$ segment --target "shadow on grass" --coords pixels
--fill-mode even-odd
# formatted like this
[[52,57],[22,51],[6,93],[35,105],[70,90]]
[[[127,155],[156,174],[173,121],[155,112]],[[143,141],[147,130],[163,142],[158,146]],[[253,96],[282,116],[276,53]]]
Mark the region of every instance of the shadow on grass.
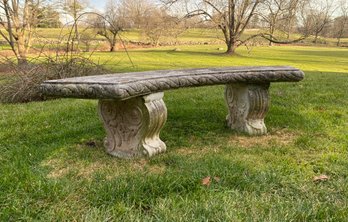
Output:
[[[166,164],[166,171],[160,174],[153,174],[146,172],[134,173],[130,173],[110,179],[104,174],[96,175],[89,185],[86,195],[91,206],[97,207],[120,203],[129,207],[135,206],[144,209],[151,210],[151,206],[155,205],[157,201],[165,199],[169,197],[180,197],[184,198],[187,196],[198,199],[205,193],[208,192],[227,189],[227,190],[250,191],[261,193],[270,187],[276,189],[281,187],[281,177],[267,172],[261,173],[252,166],[232,158],[229,158],[224,155],[205,155],[204,158],[193,159],[188,157],[178,156],[174,154],[158,156],[151,164]],[[201,180],[208,176],[215,176],[222,179],[214,182],[210,188],[202,185]],[[98,181],[108,181],[103,184]]]
[[[5,122],[4,127],[12,129],[7,132],[3,130],[1,141],[4,150],[15,155],[34,155],[38,161],[61,147],[71,147],[84,141],[95,140],[99,142],[103,140],[105,133],[96,111],[96,103],[79,100],[56,100],[42,103],[20,105],[26,110],[19,115]],[[165,98],[168,108],[168,120],[162,133],[162,138],[167,144],[169,149],[173,150],[183,147],[188,147],[192,145],[218,145],[233,133],[225,125],[225,118],[227,110],[223,97],[223,86],[213,86],[200,88],[184,89],[167,92]],[[287,128],[295,131],[320,132],[324,126],[319,120],[321,110],[315,115],[305,115],[300,111],[308,108],[313,104],[329,112],[333,105],[341,105],[336,102],[347,98],[347,90],[342,84],[347,85],[348,73],[330,73],[322,74],[314,72],[306,72],[306,79],[299,83],[285,83],[273,84],[271,89],[272,97],[271,109],[266,119],[266,123],[270,129]]]
[[138,50],[134,52],[148,53],[152,55],[156,53],[163,54],[163,53],[181,55],[207,56],[225,56],[229,57],[240,56],[237,52],[235,55],[229,55],[224,52],[225,51],[220,51],[216,50],[216,52],[214,52],[210,49],[208,49],[205,51],[199,51],[187,50],[175,51],[174,49],[172,50]]

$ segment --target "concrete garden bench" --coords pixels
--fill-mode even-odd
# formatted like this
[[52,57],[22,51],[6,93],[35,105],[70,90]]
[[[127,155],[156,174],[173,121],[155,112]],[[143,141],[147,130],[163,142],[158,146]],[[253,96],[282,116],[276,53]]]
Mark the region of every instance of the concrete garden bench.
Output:
[[226,84],[225,97],[228,107],[227,124],[232,129],[252,135],[261,135],[267,132],[264,119],[269,107],[269,95],[268,90],[271,82],[296,82],[304,79],[304,74],[301,70],[291,67],[226,67],[221,68],[151,71],[145,72],[114,74],[80,77],[47,81],[41,85],[41,90],[44,95],[56,97],[67,97],[99,100],[99,113],[107,133],[105,144],[107,152],[112,155],[123,158],[131,158],[139,156],[151,156],[166,151],[166,144],[159,138],[160,131],[167,119],[167,110],[163,99],[163,91],[187,87],[192,87]]

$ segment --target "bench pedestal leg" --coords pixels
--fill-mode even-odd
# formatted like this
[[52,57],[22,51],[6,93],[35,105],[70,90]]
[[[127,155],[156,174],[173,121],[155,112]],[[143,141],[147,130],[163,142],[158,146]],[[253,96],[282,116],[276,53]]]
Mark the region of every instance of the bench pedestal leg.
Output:
[[155,93],[148,95],[129,99],[124,101],[108,100],[99,100],[99,113],[107,133],[107,136],[105,140],[106,151],[110,154],[122,158],[132,158],[140,156],[151,156],[166,151],[166,146],[164,142],[160,140],[159,135],[161,129],[165,124],[167,117],[167,110],[165,104],[162,99],[163,97],[163,93]]
[[229,113],[227,116],[227,123],[230,128],[251,135],[262,135],[267,133],[267,129],[264,123],[264,119],[268,111],[269,103],[268,89],[270,84],[266,83],[264,84],[230,84],[226,85],[225,98],[227,102]]

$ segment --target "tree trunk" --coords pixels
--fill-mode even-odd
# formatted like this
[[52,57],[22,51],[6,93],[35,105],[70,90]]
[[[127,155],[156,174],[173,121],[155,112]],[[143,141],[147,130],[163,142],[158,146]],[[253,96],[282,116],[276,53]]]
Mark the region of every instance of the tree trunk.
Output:
[[269,29],[270,35],[269,46],[273,46],[273,41],[274,27],[272,24]]
[[[73,29],[74,27],[74,31],[73,35],[74,34],[72,38],[72,47],[71,49],[72,51],[77,50],[78,52],[79,48],[79,44],[80,38],[78,27],[78,16],[75,10],[73,16],[74,20],[74,24]],[[74,8],[76,2],[74,0]],[[77,44],[76,43],[76,48],[75,45],[75,40]]]
[[234,55],[235,54],[236,46],[234,43],[230,43],[228,44],[227,45],[227,49],[226,54],[230,55]]
[[24,66],[28,65],[28,61],[27,58],[17,58],[18,66]]
[[110,52],[115,52],[116,50],[116,42],[112,42],[111,44],[110,42]]
[[77,21],[75,21],[75,37],[77,42],[79,43],[80,37],[78,29]]
[[18,36],[17,45],[18,53],[17,57],[18,65],[26,65],[28,63],[27,60],[27,50],[25,45],[24,38],[23,36]]
[[339,48],[340,44],[340,40],[342,39],[338,38],[337,39],[337,45]]
[[315,36],[314,43],[317,44],[318,38],[318,34],[316,32]]
[[90,44],[88,43],[85,44],[86,48],[85,51],[88,52],[90,52]]
[[116,43],[117,39],[116,41],[117,35],[118,33],[117,32],[113,32],[112,34],[113,35],[109,37],[111,38],[107,37],[107,38],[109,42],[110,46],[110,52],[115,52],[117,48],[116,47]]
[[292,29],[293,25],[292,27],[293,21],[292,23],[293,19],[292,12],[291,15],[288,21],[287,34],[286,32],[287,38],[287,40],[290,40],[290,36],[292,32]]

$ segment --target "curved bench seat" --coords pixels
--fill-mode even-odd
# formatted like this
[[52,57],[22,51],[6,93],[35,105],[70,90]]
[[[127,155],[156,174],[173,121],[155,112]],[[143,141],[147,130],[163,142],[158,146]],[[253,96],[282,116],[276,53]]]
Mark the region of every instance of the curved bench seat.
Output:
[[159,138],[160,131],[167,119],[167,109],[163,100],[163,91],[187,87],[194,87],[226,84],[225,97],[228,109],[227,124],[231,129],[252,135],[259,135],[266,134],[267,130],[264,122],[269,106],[269,97],[268,90],[271,82],[294,82],[301,81],[304,77],[304,73],[299,69],[287,66],[273,66],[271,67],[234,67],[178,70],[168,70],[89,76],[46,81],[40,86],[42,93],[47,96],[92,99],[99,99],[99,113],[107,133],[105,144],[107,152],[112,155],[123,158],[131,158],[141,156],[151,156],[166,151],[166,144]]
[[236,67],[220,68],[198,69],[176,70],[167,70],[113,74],[71,78],[47,81],[41,85],[41,89],[44,94],[50,96],[101,99],[114,99],[121,100],[162,91],[187,87],[194,87],[210,85],[217,85],[235,83],[256,83],[283,82],[296,82],[301,80],[305,77],[302,71],[293,67],[282,66],[278,67]]

